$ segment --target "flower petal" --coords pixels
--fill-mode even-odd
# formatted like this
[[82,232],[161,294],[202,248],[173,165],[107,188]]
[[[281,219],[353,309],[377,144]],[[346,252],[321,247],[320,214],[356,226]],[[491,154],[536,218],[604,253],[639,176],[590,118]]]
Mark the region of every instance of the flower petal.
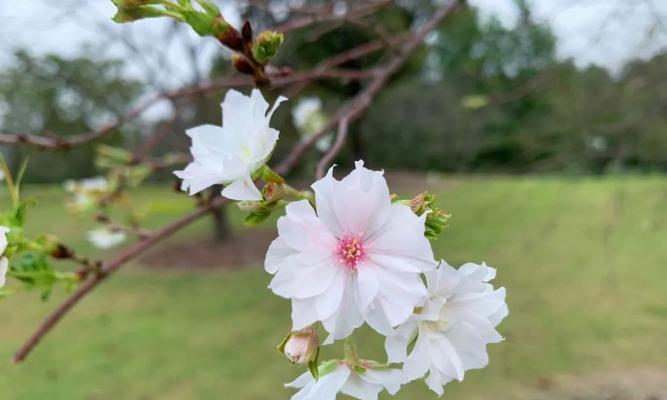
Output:
[[333,167],[331,167],[325,176],[311,185],[315,194],[317,213],[317,215],[322,222],[334,236],[339,237],[343,231],[337,216],[334,210],[333,197],[333,185],[338,182],[333,177]]
[[425,225],[424,227],[425,216],[417,217],[408,206],[400,204],[392,204],[388,221],[373,237],[368,239],[367,250],[371,259],[377,264],[387,268],[406,271],[417,271],[421,272],[435,269],[437,265],[434,259],[430,242],[424,236]]
[[271,274],[275,274],[277,272],[279,264],[283,262],[286,258],[292,255],[296,254],[296,252],[293,248],[289,247],[280,236],[272,241],[267,251],[265,262],[264,266],[266,271]]
[[324,327],[330,334],[325,340],[323,344],[329,344],[336,340],[343,339],[350,335],[355,329],[362,325],[363,319],[354,300],[354,288],[350,279],[346,286],[342,297],[342,301],[337,311],[330,317],[322,321]]
[[331,235],[319,218],[315,214],[313,209],[307,200],[298,201],[290,203],[286,208],[286,215],[277,221],[279,235],[285,242],[289,246],[299,251],[306,253],[315,259],[333,256],[335,252],[337,243],[335,238]]
[[221,194],[225,197],[234,200],[251,200],[258,201],[262,199],[261,193],[257,188],[249,175],[246,175],[241,178],[233,181],[222,190]]
[[378,294],[379,286],[378,276],[376,274],[377,267],[375,265],[368,263],[362,263],[357,266],[356,275],[354,280],[355,286],[355,296],[359,310],[363,314]]
[[339,182],[335,180],[332,201],[337,219],[343,232],[353,234],[362,234],[366,237],[372,237],[387,221],[390,211],[391,201],[388,187],[382,171],[373,171],[363,167],[363,162],[358,161],[354,170]]
[[381,385],[368,382],[353,372],[341,390],[342,393],[361,400],[377,400],[379,392],[384,388]]
[[304,299],[321,294],[330,287],[338,269],[338,266],[333,259],[325,259],[314,265],[304,264],[302,254],[291,256],[282,263],[268,287],[277,295],[286,298]]

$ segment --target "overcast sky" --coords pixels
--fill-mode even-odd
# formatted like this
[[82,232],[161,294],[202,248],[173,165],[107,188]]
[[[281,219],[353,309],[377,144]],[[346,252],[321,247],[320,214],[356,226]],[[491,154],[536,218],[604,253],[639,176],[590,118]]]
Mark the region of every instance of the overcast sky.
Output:
[[[558,56],[572,59],[580,66],[592,64],[604,66],[617,72],[629,60],[639,57],[649,57],[667,46],[667,0],[528,0],[537,19],[551,26],[558,39]],[[65,55],[76,55],[85,43],[97,44],[95,51],[117,56],[127,55],[127,47],[121,43],[121,37],[139,45],[146,43],[161,43],[172,25],[166,20],[151,20],[122,26],[109,21],[115,10],[109,0],[0,0],[0,68],[10,64],[14,48],[27,48],[38,54],[49,52]],[[147,69],[145,63],[153,70],[155,83],[171,86],[181,84],[192,78],[193,67],[185,56],[188,41],[202,43],[194,34],[187,34],[185,44],[178,42],[157,50],[165,55],[165,60],[159,61],[155,57],[142,61],[134,59],[136,72]],[[480,8],[485,17],[496,16],[508,27],[516,23],[517,13],[512,0],[470,0],[471,4]],[[198,67],[203,72],[213,54],[221,50],[212,39],[199,48]],[[239,19],[231,0],[218,1],[230,22],[238,25]],[[109,32],[117,38],[102,44],[102,39],[109,37]]]

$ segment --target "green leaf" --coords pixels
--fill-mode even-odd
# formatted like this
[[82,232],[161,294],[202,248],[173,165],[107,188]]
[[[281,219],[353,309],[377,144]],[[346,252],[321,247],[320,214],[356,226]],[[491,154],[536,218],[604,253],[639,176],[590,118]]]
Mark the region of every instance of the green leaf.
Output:
[[311,374],[316,381],[319,380],[320,374],[319,369],[319,365],[320,347],[318,347],[314,359],[312,360],[308,363],[308,367],[311,373]]

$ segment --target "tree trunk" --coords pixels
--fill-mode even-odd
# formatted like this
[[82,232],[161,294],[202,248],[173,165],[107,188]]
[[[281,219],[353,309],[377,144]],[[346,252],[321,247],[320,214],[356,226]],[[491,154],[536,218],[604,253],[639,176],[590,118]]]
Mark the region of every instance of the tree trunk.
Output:
[[232,232],[228,217],[227,206],[225,205],[216,210],[212,212],[212,217],[214,232],[214,243],[220,243],[226,241],[232,236]]

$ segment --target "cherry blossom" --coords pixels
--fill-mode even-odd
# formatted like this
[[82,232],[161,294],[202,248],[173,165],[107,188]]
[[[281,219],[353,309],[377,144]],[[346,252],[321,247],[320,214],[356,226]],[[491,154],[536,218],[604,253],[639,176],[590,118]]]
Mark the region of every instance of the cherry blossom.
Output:
[[123,242],[126,238],[125,233],[111,230],[106,228],[99,228],[88,232],[88,239],[96,248],[103,249],[107,249],[112,248],[118,245]]
[[286,384],[287,387],[302,389],[292,396],[291,400],[334,400],[339,392],[361,400],[377,400],[379,393],[385,388],[392,396],[396,393],[404,382],[404,377],[400,370],[386,368],[382,369],[365,368],[361,369],[352,368],[342,362],[338,362],[333,371],[321,377],[316,381],[309,372],[304,373],[291,383]]
[[[469,262],[456,270],[443,261],[438,269],[426,273],[429,295],[429,299],[421,310],[396,329],[395,334],[388,337],[385,344],[390,362],[404,362],[404,372],[409,380],[420,379],[428,373],[426,382],[430,389],[439,395],[443,395],[443,386],[452,380],[463,380],[465,370],[484,368],[489,362],[486,345],[490,343],[497,343],[504,340],[495,328],[508,314],[504,288],[496,289],[489,283],[495,276],[496,271],[485,264],[478,265]],[[407,348],[414,340],[414,346],[408,356]]]
[[271,108],[258,89],[254,89],[249,97],[234,90],[228,91],[222,104],[223,126],[203,125],[187,130],[186,133],[192,140],[191,152],[194,159],[184,170],[174,172],[175,175],[183,180],[181,189],[192,195],[216,184],[225,184],[222,196],[235,200],[261,200],[261,194],[253,182],[252,175],[258,168],[262,166],[273,150],[280,133],[268,125],[274,111],[285,98],[280,96]]
[[286,215],[278,220],[278,237],[270,245],[265,262],[266,271],[275,275],[269,287],[275,294],[292,300],[292,326],[297,331],[319,320],[330,334],[324,344],[347,337],[365,321],[374,329],[386,335],[412,315],[414,308],[422,305],[426,298],[427,292],[419,274],[437,267],[429,241],[424,236],[425,214],[418,218],[407,205],[392,203],[384,173],[363,168],[363,162],[358,161],[354,170],[340,182],[332,177],[332,168],[327,175],[312,185],[315,193],[316,210],[305,200],[294,202],[286,206]]

